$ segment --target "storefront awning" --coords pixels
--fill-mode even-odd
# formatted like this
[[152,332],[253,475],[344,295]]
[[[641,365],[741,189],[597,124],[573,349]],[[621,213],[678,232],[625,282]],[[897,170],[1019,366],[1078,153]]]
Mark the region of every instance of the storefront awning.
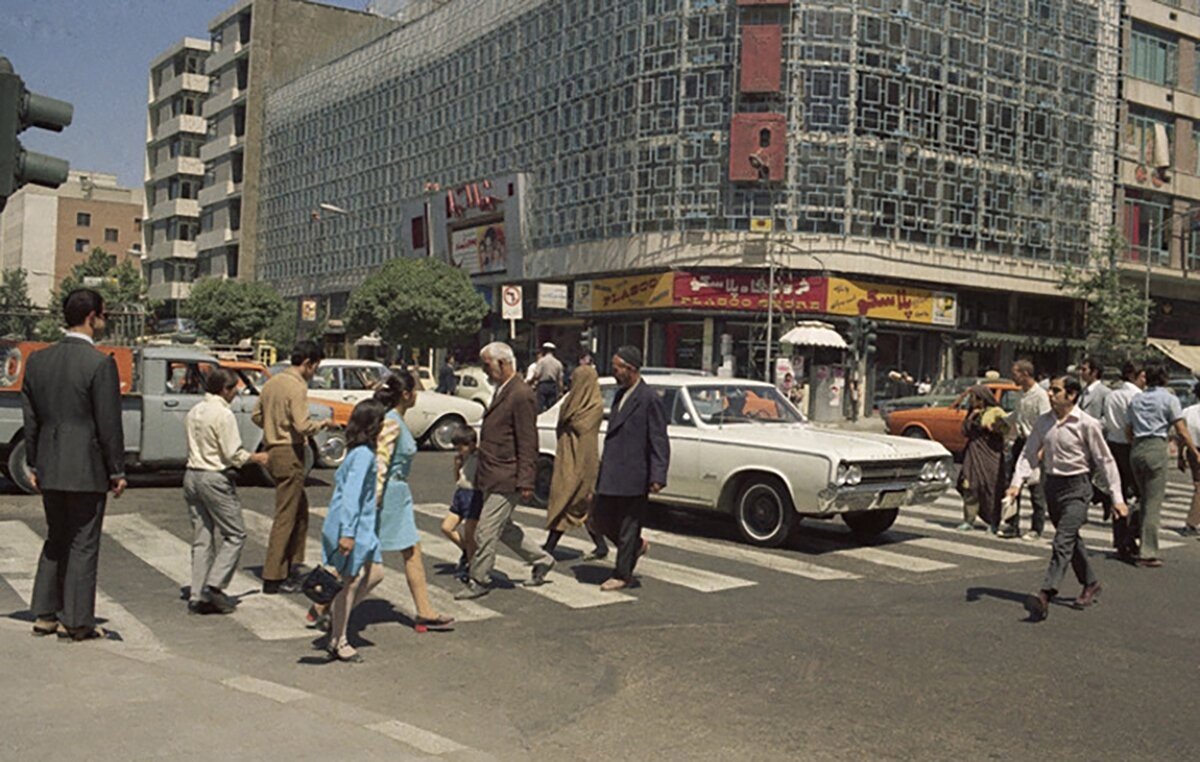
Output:
[[1034,351],[1053,350],[1065,346],[1071,348],[1081,349],[1086,347],[1086,342],[1078,339],[1033,336],[1000,332],[977,331],[970,337],[961,341],[964,345],[986,347],[996,347],[1007,344],[1019,349]]
[[1148,345],[1160,351],[1172,360],[1185,367],[1195,374],[1200,374],[1200,346],[1180,344],[1177,340],[1165,339],[1151,337],[1146,340]]
[[846,349],[849,348],[844,339],[830,324],[818,321],[805,321],[799,323],[780,337],[779,342],[800,346],[813,346]]

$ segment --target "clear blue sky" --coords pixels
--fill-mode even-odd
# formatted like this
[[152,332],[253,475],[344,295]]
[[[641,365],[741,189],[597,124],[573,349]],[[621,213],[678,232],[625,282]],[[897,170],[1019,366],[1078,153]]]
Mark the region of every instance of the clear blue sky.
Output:
[[[20,136],[27,149],[67,159],[73,169],[115,173],[123,186],[142,186],[149,62],[183,37],[208,38],[208,23],[237,0],[0,0],[0,54],[9,59],[30,90],[74,104],[74,123],[59,134],[31,128]],[[362,10],[367,0],[322,0],[326,4]]]

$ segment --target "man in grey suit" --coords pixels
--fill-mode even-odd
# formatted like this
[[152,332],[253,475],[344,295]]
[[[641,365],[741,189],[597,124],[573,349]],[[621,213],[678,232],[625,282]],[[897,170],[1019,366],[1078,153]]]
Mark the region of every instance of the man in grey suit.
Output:
[[60,343],[30,355],[23,383],[24,438],[35,487],[42,495],[48,535],[40,557],[32,596],[35,635],[57,634],[76,641],[105,637],[105,630],[96,626],[94,613],[99,546],[107,489],[119,498],[126,488],[119,374],[114,359],[94,347],[105,326],[104,300],[97,291],[79,288],[66,296],[62,308],[68,331]]
[[650,493],[656,493],[666,486],[670,452],[665,409],[659,395],[641,380],[642,354],[635,346],[623,346],[618,349],[612,360],[612,370],[621,388],[614,400],[606,434],[596,490],[594,526],[611,539],[618,547],[614,575],[600,586],[603,591],[619,590],[634,583],[633,571],[638,557],[646,552],[648,545],[641,536]]

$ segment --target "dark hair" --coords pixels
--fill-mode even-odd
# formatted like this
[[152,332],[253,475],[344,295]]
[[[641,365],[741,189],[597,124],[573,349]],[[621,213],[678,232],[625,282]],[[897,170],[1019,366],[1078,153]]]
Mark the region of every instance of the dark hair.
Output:
[[105,302],[103,298],[97,291],[86,288],[81,288],[71,291],[63,300],[63,317],[67,327],[73,327],[82,325],[90,313],[103,314]]
[[1082,385],[1078,377],[1071,375],[1066,375],[1061,378],[1061,385],[1065,396],[1071,397],[1075,400],[1078,400],[1082,393]]
[[1159,387],[1167,385],[1169,378],[1169,374],[1166,367],[1160,363],[1149,363],[1145,366],[1146,380],[1147,387]]
[[292,351],[290,359],[292,366],[299,366],[308,361],[317,363],[325,358],[323,351],[319,345],[315,342],[310,340],[302,340],[296,344]]
[[362,445],[367,445],[374,448],[380,432],[387,409],[381,402],[375,399],[367,399],[359,402],[353,409],[345,431],[346,443],[346,450]]
[[206,377],[205,382],[205,389],[209,394],[219,395],[223,393],[225,389],[231,386],[236,386],[238,380],[234,373],[229,370],[219,367],[210,371]]
[[1082,359],[1081,366],[1086,365],[1094,371],[1097,379],[1102,379],[1104,372],[1104,366],[1093,357],[1089,356]]
[[458,427],[453,433],[451,438],[452,444],[456,447],[460,446],[473,445],[477,444],[477,436],[475,430],[467,426],[463,425]]
[[1133,382],[1143,369],[1141,365],[1137,362],[1133,360],[1128,360],[1123,364],[1121,373],[1124,379]]
[[405,372],[401,373],[391,373],[384,378],[374,394],[374,399],[380,402],[390,409],[396,406],[403,395],[407,393],[413,393],[416,389],[416,377],[414,373]]
[[1029,358],[1020,358],[1013,363],[1014,368],[1015,368],[1023,373],[1032,377],[1034,374],[1034,364]]

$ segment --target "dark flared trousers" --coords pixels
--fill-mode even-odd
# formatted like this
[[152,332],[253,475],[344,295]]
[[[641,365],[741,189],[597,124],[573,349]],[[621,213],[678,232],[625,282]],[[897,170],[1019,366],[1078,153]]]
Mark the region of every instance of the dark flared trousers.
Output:
[[642,543],[641,532],[648,508],[648,495],[630,496],[597,495],[592,524],[598,532],[604,535],[617,546],[614,576],[627,582],[632,582],[634,569]]
[[36,617],[44,619],[56,619],[67,628],[89,628],[95,626],[95,602],[101,529],[106,503],[106,493],[48,491],[42,495],[48,534],[39,561],[33,590],[31,607]]
[[1052,545],[1052,555],[1042,588],[1052,594],[1057,592],[1068,567],[1072,568],[1078,581],[1083,585],[1090,585],[1097,579],[1089,563],[1086,547],[1079,532],[1087,521],[1087,515],[1093,489],[1090,478],[1086,473],[1073,476],[1043,476],[1049,516],[1056,529]]

